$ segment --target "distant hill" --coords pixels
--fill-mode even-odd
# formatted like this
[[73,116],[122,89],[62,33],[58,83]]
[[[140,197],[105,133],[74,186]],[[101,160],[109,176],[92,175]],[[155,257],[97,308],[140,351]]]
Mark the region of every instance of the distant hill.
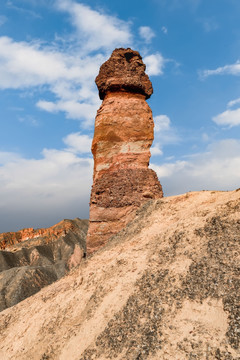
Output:
[[0,234],[0,274],[0,311],[21,301],[27,297],[32,295],[38,291],[43,287],[50,284],[65,275],[70,269],[79,264],[85,252],[86,246],[86,235],[88,227],[88,221],[77,219],[71,220],[64,220],[57,224],[49,228],[43,229],[24,229],[14,233],[4,233]]
[[0,313],[0,358],[6,360],[42,360],[47,359],[70,360],[116,359],[139,360],[190,360],[195,359],[240,360],[239,348],[240,332],[239,312],[240,296],[239,291],[240,191],[224,192],[202,191],[147,202],[138,212],[136,218],[124,229],[114,236],[107,245],[87,259],[83,259],[80,266],[58,281],[44,288],[39,292],[16,305]]

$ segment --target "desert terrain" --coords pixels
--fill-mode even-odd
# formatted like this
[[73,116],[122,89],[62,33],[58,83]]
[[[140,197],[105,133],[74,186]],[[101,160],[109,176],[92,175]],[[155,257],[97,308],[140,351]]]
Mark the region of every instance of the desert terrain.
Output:
[[40,292],[5,310],[0,313],[0,358],[6,360],[62,360],[123,359],[176,360],[209,359],[236,360],[240,358],[239,347],[239,268],[240,212],[240,189],[230,192],[208,191],[192,192],[177,196],[148,201],[138,210],[135,218],[103,247],[87,259],[83,258],[79,266],[73,269],[63,278],[44,288]]

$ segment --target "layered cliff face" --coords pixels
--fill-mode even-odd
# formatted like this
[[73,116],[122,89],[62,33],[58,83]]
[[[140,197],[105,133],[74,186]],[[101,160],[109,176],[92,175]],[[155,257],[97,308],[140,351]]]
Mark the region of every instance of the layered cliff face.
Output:
[[92,144],[92,151],[94,158],[94,168],[93,183],[90,204],[90,223],[87,238],[87,253],[92,252],[105,244],[109,238],[121,229],[134,217],[135,211],[145,200],[161,198],[163,195],[161,186],[154,171],[149,169],[150,149],[154,136],[154,125],[151,110],[146,101],[151,95],[153,91],[151,82],[145,72],[145,66],[139,53],[130,49],[116,49],[108,61],[101,66],[99,74],[95,80],[99,90],[99,95],[103,102],[96,116],[94,137]]

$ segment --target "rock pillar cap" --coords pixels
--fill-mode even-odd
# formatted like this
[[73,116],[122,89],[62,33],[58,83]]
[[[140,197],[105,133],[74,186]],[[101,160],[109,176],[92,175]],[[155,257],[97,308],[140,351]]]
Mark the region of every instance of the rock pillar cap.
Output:
[[101,67],[98,75],[95,80],[99,91],[99,96],[102,101],[108,92],[126,91],[125,92],[137,93],[145,95],[146,99],[150,98],[153,92],[152,84],[148,76],[145,72],[146,67],[142,60],[142,58],[138,52],[133,50],[129,48],[125,49],[123,48],[119,48],[114,50],[111,56]]

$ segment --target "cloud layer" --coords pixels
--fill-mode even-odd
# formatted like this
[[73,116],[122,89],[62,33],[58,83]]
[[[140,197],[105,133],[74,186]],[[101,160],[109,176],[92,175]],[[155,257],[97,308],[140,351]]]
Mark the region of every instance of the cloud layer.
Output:
[[55,3],[59,9],[70,14],[73,24],[77,30],[77,34],[81,36],[81,41],[84,41],[84,48],[81,50],[90,51],[102,49],[108,49],[112,50],[114,47],[125,46],[130,46],[132,42],[132,36],[129,23],[119,19],[116,17],[105,14],[102,12],[93,10],[89,6],[69,0],[60,0]]
[[210,190],[231,190],[239,188],[240,180],[240,141],[233,139],[227,139],[209,145],[206,152],[197,154],[190,157],[185,160],[166,163],[160,166],[153,164],[151,166],[157,173],[163,186],[164,193],[166,196],[184,193],[189,191]]
[[54,103],[43,99],[39,100],[36,105],[42,109],[51,112],[63,111],[70,118],[88,121],[93,120],[99,102],[93,79],[97,73],[104,56],[100,54],[92,56],[81,57],[79,53],[75,56],[62,52],[55,47],[44,46],[39,42],[16,42],[8,37],[0,37],[0,89],[22,89],[47,86],[57,99]]
[[64,150],[48,149],[43,150],[41,159],[25,159],[14,153],[0,153],[0,195],[1,199],[0,210],[1,215],[0,220],[0,232],[9,231],[13,231],[25,227],[34,227],[49,226],[65,218],[73,218],[75,217],[88,218],[88,206],[90,194],[90,185],[92,181],[92,170],[93,162],[91,158],[83,157],[83,153],[89,152],[90,139],[85,136],[82,136],[78,133],[69,135],[63,140],[67,146]]
[[179,142],[180,141],[180,137],[177,133],[177,131],[171,124],[170,118],[166,115],[156,115],[158,116],[154,116],[154,143],[151,149],[151,152],[152,156],[158,155],[159,156],[163,154],[163,150],[164,145],[169,144],[175,144]]
[[[92,125],[95,113],[100,103],[94,81],[100,66],[108,57],[113,48],[131,46],[133,42],[133,35],[130,23],[100,11],[94,10],[88,6],[71,0],[57,0],[55,4],[55,9],[69,15],[69,19],[73,28],[72,33],[51,44],[47,44],[37,40],[29,42],[23,41],[15,41],[11,38],[6,36],[0,37],[0,90],[11,89],[23,90],[32,88],[47,89],[54,95],[54,99],[41,97],[35,105],[40,109],[51,113],[64,112],[69,119],[81,120],[87,125]],[[162,75],[164,66],[164,59],[161,54],[157,53],[146,56],[145,60],[148,68],[149,75]],[[139,31],[146,42],[150,42],[154,34],[150,27],[142,26]]]

